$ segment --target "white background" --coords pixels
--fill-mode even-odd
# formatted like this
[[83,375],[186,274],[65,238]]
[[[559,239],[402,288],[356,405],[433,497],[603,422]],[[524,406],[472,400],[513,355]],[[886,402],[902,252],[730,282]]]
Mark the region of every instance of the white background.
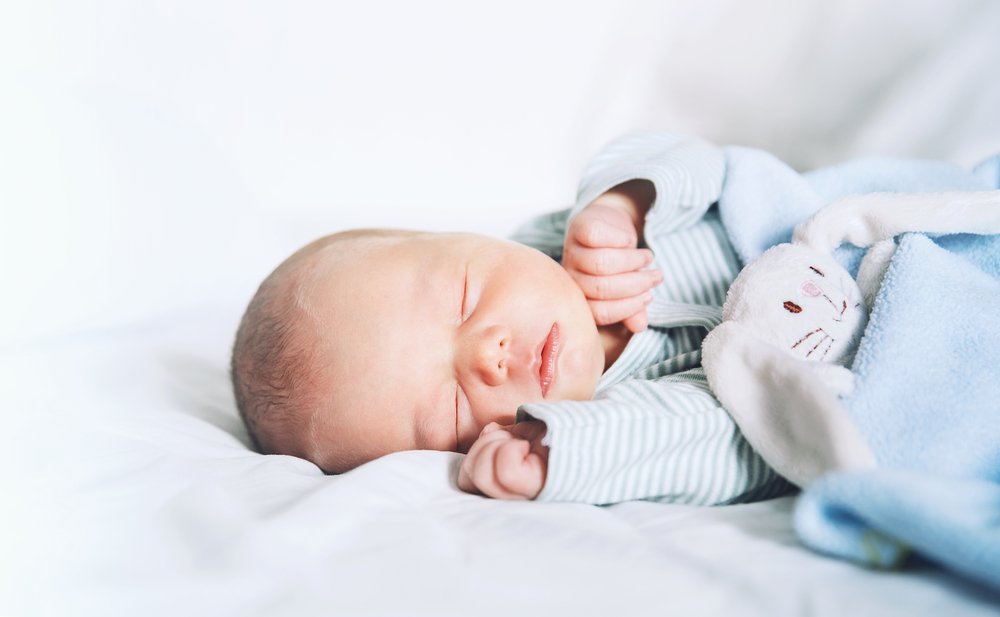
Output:
[[298,245],[321,234],[356,226],[470,229],[503,235],[528,216],[571,203],[580,167],[597,148],[621,132],[642,128],[673,128],[713,140],[768,148],[800,169],[875,154],[945,158],[969,164],[1000,146],[1000,7],[988,1],[831,2],[710,0],[705,2],[583,1],[476,3],[441,0],[422,2],[105,2],[6,2],[0,10],[0,261],[4,293],[0,340],[20,346],[62,334],[157,318],[211,299],[243,306],[257,281]]

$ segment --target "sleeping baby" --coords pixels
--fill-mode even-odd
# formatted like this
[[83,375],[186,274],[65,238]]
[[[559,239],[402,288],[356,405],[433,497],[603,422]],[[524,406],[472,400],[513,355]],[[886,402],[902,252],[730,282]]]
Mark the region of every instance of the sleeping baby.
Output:
[[701,339],[718,323],[727,288],[742,267],[715,208],[723,186],[726,159],[720,147],[664,131],[621,138],[601,151],[586,168],[574,208],[539,218],[515,233],[515,242],[475,235],[389,230],[353,230],[322,238],[295,252],[263,282],[242,319],[233,349],[232,376],[238,408],[259,451],[307,458],[328,473],[341,473],[394,451],[425,449],[466,453],[457,482],[462,489],[498,498],[610,503],[641,498],[704,505],[759,500],[784,493],[793,488],[754,452],[709,388],[700,364]]

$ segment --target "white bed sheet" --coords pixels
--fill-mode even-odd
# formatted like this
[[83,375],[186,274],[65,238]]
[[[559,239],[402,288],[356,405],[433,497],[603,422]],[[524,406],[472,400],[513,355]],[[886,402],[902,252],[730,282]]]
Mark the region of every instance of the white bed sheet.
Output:
[[248,7],[241,3],[115,3],[19,3],[0,10],[0,264],[5,300],[0,306],[0,488],[0,614],[115,615],[453,614],[984,615],[998,612],[999,596],[926,566],[891,573],[870,571],[811,553],[798,544],[791,527],[792,498],[712,510],[636,502],[611,507],[497,502],[461,493],[454,487],[455,454],[397,453],[339,477],[324,477],[305,460],[252,453],[235,411],[225,369],[236,323],[259,278],[299,244],[323,233],[361,224],[504,232],[529,215],[570,204],[579,167],[603,142],[628,129],[666,127],[770,149],[800,169],[867,154],[936,157],[967,164],[1000,149],[1000,4],[971,0],[951,2],[700,2],[512,2],[473,8],[462,2],[309,3]]
[[[37,448],[4,462],[6,487],[14,486],[18,501],[6,504],[15,545],[6,547],[4,581],[27,606],[4,607],[9,614],[126,615],[382,614],[387,615],[619,614],[816,615],[995,615],[998,596],[922,566],[899,573],[873,572],[811,553],[798,544],[791,527],[792,497],[754,504],[710,509],[639,502],[608,507],[494,501],[462,493],[453,484],[458,454],[411,451],[390,456],[338,477],[322,476],[313,465],[293,457],[261,456],[249,451],[227,390],[224,369],[231,313],[208,310],[139,329],[104,333],[7,356],[1,366],[5,381],[20,384],[6,408],[21,411],[19,438],[35,433]],[[58,376],[59,383],[38,376]]]

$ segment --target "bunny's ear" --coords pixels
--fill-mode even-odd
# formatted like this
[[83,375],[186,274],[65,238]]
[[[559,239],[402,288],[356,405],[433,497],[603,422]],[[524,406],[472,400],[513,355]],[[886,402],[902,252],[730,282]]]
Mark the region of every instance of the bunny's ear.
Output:
[[872,310],[876,296],[889,265],[897,247],[893,238],[877,242],[866,252],[858,268],[857,279],[858,286],[862,293],[866,307],[869,312]]
[[791,482],[803,487],[827,472],[835,470],[870,468],[875,466],[874,456],[838,398],[838,394],[846,394],[853,384],[853,377],[848,369],[835,365],[802,361],[756,337],[749,329],[735,321],[726,321],[713,330],[702,343],[702,361],[711,389],[736,422],[746,439],[769,465]]
[[906,232],[920,232],[932,234],[970,233],[991,235],[1000,233],[1000,190],[983,191],[954,191],[930,193],[872,193],[849,196],[822,207],[811,218],[795,227],[792,241],[810,246],[827,254],[845,242],[861,247],[866,247]]

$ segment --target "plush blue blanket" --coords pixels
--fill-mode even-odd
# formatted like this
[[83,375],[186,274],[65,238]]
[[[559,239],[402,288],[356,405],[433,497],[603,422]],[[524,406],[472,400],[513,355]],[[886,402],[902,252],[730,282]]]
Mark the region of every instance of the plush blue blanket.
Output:
[[[819,551],[883,568],[898,565],[911,552],[1000,590],[1000,236],[953,235],[930,239],[920,234],[903,235],[879,293],[852,368],[857,377],[856,390],[844,403],[880,462],[878,470],[831,474],[808,487],[797,503],[795,525],[802,542]],[[740,256],[746,263],[774,244],[790,240],[793,227],[824,204],[849,194],[879,191],[919,192],[954,190],[988,190],[1000,187],[1000,155],[969,171],[941,162],[868,159],[800,175],[766,153],[744,148],[728,148],[726,182],[718,208]],[[842,246],[835,256],[854,274],[863,251]]]

